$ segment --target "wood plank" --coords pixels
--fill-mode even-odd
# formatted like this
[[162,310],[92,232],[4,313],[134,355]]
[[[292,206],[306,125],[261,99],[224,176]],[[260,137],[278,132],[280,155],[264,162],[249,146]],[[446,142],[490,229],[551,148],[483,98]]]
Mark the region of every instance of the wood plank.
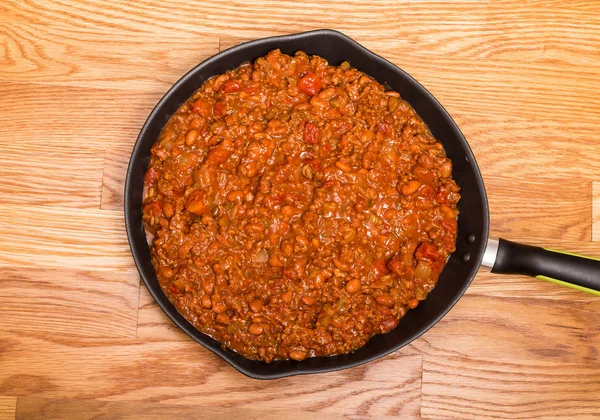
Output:
[[591,186],[589,182],[582,182],[574,183],[570,178],[563,181],[540,178],[517,179],[506,176],[499,177],[489,176],[484,179],[488,195],[490,210],[490,228],[500,236],[510,235],[531,238],[549,238],[565,240],[571,239],[576,240],[589,241],[591,237]]
[[[20,397],[18,404],[17,419],[40,420],[50,419],[59,420],[63,419],[68,420],[75,418],[82,420],[99,420],[104,419],[135,420],[142,418],[149,420],[159,420],[167,418],[201,419],[216,418],[223,420],[236,420],[242,418],[246,420],[277,420],[281,419],[298,420],[322,420],[322,414],[305,411],[300,408],[292,411],[272,410],[267,411],[258,409],[173,405],[132,402],[121,402],[65,399],[47,399],[27,397]],[[328,414],[326,418],[334,420],[348,418],[340,415]],[[387,420],[395,418],[386,416]]]
[[[51,19],[45,23],[40,23],[43,12],[38,6],[56,7],[50,3],[34,6],[38,19],[32,18],[31,12],[25,12],[22,16],[12,12],[16,4],[5,6],[12,15],[11,21],[1,21],[0,41],[4,46],[5,65],[0,67],[0,77],[3,81],[108,88],[113,89],[159,89],[166,90],[191,68],[217,52],[219,38],[177,31],[140,31],[127,25],[120,26],[109,20],[104,26],[95,28],[88,25],[88,30],[80,30],[72,25],[60,23],[65,15],[53,9]],[[74,14],[66,11],[66,15],[84,17],[83,10],[79,9]]]
[[15,419],[16,407],[17,401],[17,397],[7,396],[0,396],[0,418],[7,420]]
[[300,407],[309,412],[317,412],[322,415],[397,416],[411,419],[419,418],[422,356],[404,356],[400,352],[366,365],[343,371],[319,375],[318,381],[302,376],[269,381],[258,381],[243,376],[207,350],[192,342],[110,342],[99,340],[83,344],[75,340],[44,339],[32,336],[14,335],[3,341],[3,356],[0,360],[0,390],[3,394],[47,398],[97,399],[111,401],[134,401],[183,405],[195,405],[245,409],[295,411]]
[[[210,33],[223,37],[253,38],[289,32],[321,28],[333,28],[354,34],[368,34],[372,39],[391,38],[406,47],[418,45],[420,50],[434,54],[440,50],[447,54],[478,58],[505,57],[530,58],[532,54],[548,59],[568,59],[581,63],[594,63],[593,56],[597,51],[593,41],[597,39],[596,5],[592,0],[566,4],[559,1],[536,1],[499,6],[494,1],[468,2],[425,1],[416,3],[403,1],[399,8],[397,2],[353,1],[296,3],[290,0],[273,2],[259,0],[220,2],[213,0],[204,2],[202,13],[197,13],[196,5],[179,3],[174,0],[167,1],[143,0],[134,5],[120,4],[110,8],[98,7],[99,1],[88,1],[81,5],[43,3],[12,3],[6,6],[6,14],[14,18],[24,18],[36,24],[67,26],[55,16],[70,16],[69,23],[79,34],[108,27],[124,30],[134,27],[141,32],[186,32],[193,36]],[[559,16],[554,12],[559,5],[563,12]],[[417,20],[419,25],[403,24]],[[265,19],[266,10],[270,18]],[[232,25],[232,14],[236,19]]]
[[598,345],[600,338],[599,316],[600,302],[592,296],[583,298],[579,301],[514,297],[494,297],[479,295],[469,291],[445,318],[418,340],[412,343],[412,347],[429,356],[458,356],[476,359],[480,358],[500,361],[543,362],[594,364],[598,357]]
[[592,241],[600,241],[600,182],[593,182],[592,187],[593,191],[592,192]]
[[[589,294],[569,288],[553,284],[542,280],[520,275],[511,275],[491,273],[488,269],[482,268],[469,288],[468,293],[482,295],[489,297],[528,299],[537,299],[552,300],[569,302],[576,305],[580,302],[587,303],[593,302],[598,299]],[[600,254],[600,250],[595,250],[595,252],[587,252],[587,255],[596,255]],[[586,249],[582,247],[577,248]]]
[[29,268],[9,268],[0,270],[0,329],[7,335],[33,334],[58,338],[136,338],[139,291],[139,277],[134,269],[125,270],[117,272],[88,272],[66,269],[56,270]]
[[587,364],[577,364],[498,362],[492,356],[486,360],[457,357],[425,357],[423,370],[422,411],[423,416],[431,418],[494,419],[502,418],[587,419],[595,419],[600,411],[600,368],[597,363]]
[[[45,151],[44,147],[55,147],[71,155],[79,151],[84,154],[94,150],[98,159],[102,158],[102,150],[120,145],[132,148],[140,129],[153,108],[166,90],[156,89],[150,92],[120,90],[116,95],[114,90],[80,87],[41,85],[33,83],[3,83],[0,87],[0,145],[4,148],[12,148]],[[15,104],[19,104],[19,112],[14,112]]]
[[[85,147],[67,148],[40,141],[34,148],[35,152],[32,153],[32,145],[27,143],[9,142],[4,137],[2,156],[4,161],[0,169],[0,203],[5,204],[45,205],[84,208],[100,208],[101,176],[104,163],[102,156],[102,149]],[[0,135],[5,131],[0,128]]]
[[71,209],[64,207],[52,207],[28,206],[26,213],[22,205],[0,204],[0,230],[3,234],[3,239],[0,245],[0,266],[6,267],[35,268],[68,268],[77,270],[116,271],[132,268],[133,264],[123,223],[123,212],[85,209]]

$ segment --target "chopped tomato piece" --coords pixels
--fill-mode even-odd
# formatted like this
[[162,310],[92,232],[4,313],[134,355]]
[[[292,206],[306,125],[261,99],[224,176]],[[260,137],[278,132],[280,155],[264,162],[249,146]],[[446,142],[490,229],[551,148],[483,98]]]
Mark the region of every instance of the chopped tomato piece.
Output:
[[205,118],[207,118],[211,115],[212,111],[211,106],[208,102],[203,99],[199,99],[194,103],[193,108],[193,112],[200,115]]
[[232,141],[228,139],[225,139],[217,146],[208,152],[207,158],[205,162],[207,165],[211,165],[215,166],[219,165],[227,160],[231,154],[233,145]]
[[390,124],[385,123],[381,123],[377,125],[377,129],[384,134],[389,136],[390,135],[391,135],[393,128]]
[[423,167],[418,165],[418,167],[417,165],[413,171],[413,172],[417,180],[423,184],[428,184],[432,183],[435,179],[435,174],[431,171]]
[[316,95],[322,88],[322,84],[320,78],[312,72],[308,72],[307,74],[298,80],[297,85],[300,91],[310,96]]
[[315,159],[313,159],[309,161],[308,160],[307,164],[314,172],[318,172],[322,171],[322,166],[319,160]]
[[419,191],[419,196],[427,199],[431,199],[433,196],[434,192],[433,188],[429,185],[424,185]]
[[402,258],[400,256],[396,256],[389,262],[388,266],[391,271],[396,274],[400,276],[404,275],[404,266]]
[[442,221],[442,225],[445,231],[452,236],[456,234],[457,228],[457,223],[456,219],[446,219]]
[[450,191],[448,191],[443,185],[441,186],[440,186],[435,197],[435,201],[440,204],[447,204],[448,202],[448,195]]
[[372,266],[374,273],[376,277],[379,277],[388,273],[389,272],[385,259],[376,259],[375,261],[374,259]]
[[196,191],[189,195],[186,205],[187,210],[192,213],[198,215],[208,214],[211,211],[205,200],[205,196],[204,192],[200,191]]
[[223,102],[216,102],[214,106],[214,111],[215,115],[220,116],[221,116],[225,115],[227,111],[226,106]]
[[144,204],[143,209],[143,213],[146,214],[153,216],[162,216],[163,212],[162,211],[162,207],[161,202],[157,201],[151,201]]
[[221,88],[225,93],[231,93],[239,91],[241,89],[242,85],[239,80],[229,80],[225,82],[224,83]]
[[153,185],[157,181],[160,174],[158,170],[154,167],[150,167],[147,172],[145,176],[145,181],[144,179],[145,184],[149,186]]
[[423,242],[417,249],[414,256],[418,259],[428,259],[432,261],[436,261],[441,257],[438,253],[438,248],[433,244],[429,242]]
[[314,123],[308,122],[305,124],[304,135],[304,141],[309,144],[316,144],[318,141],[319,129]]

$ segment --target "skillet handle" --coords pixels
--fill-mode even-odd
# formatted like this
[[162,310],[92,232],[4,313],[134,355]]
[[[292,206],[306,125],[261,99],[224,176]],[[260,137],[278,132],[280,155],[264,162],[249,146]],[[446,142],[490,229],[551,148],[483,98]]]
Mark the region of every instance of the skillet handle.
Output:
[[520,274],[530,276],[600,296],[600,260],[595,258],[587,257],[574,254],[546,249],[540,247],[521,244],[501,239],[489,239],[482,265],[490,267],[493,273],[506,274]]

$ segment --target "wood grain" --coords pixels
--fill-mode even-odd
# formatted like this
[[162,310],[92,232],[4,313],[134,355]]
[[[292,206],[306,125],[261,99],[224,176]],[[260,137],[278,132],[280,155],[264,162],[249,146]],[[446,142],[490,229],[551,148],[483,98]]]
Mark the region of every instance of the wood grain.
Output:
[[490,228],[500,236],[515,235],[525,237],[529,240],[536,238],[570,239],[574,240],[589,241],[591,237],[591,186],[589,182],[582,182],[574,183],[569,180],[556,180],[532,177],[525,179],[516,180],[506,176],[500,177],[485,177],[484,181],[487,190],[491,217]]
[[0,419],[10,420],[15,419],[16,409],[17,397],[12,397],[0,396]]
[[531,363],[501,362],[494,361],[493,357],[488,360],[477,360],[470,357],[466,364],[463,358],[456,357],[425,357],[423,362],[423,392],[422,413],[423,417],[441,418],[486,419],[507,418],[512,419],[519,418],[528,419],[534,417],[549,419],[565,418],[576,419],[595,419],[600,411],[600,402],[597,398],[600,388],[600,368],[596,365],[560,364],[544,362]]
[[[267,412],[262,410],[243,408],[231,408],[203,406],[170,405],[133,402],[114,402],[89,400],[47,399],[26,397],[20,398],[16,418],[32,420],[39,419],[69,420],[75,418],[82,420],[100,420],[104,419],[135,420],[142,418],[149,420],[160,420],[165,418],[202,419],[217,418],[221,420],[236,420],[242,418],[246,420],[277,420],[281,419],[296,420],[321,420],[324,415],[300,410],[291,411],[275,410]],[[327,419],[337,420],[349,417],[327,413]],[[394,419],[386,415],[386,419]]]
[[25,269],[3,268],[0,272],[0,316],[2,320],[3,334],[45,336],[56,338],[116,338],[122,337],[136,338],[139,291],[139,277],[135,269],[124,270],[117,273],[107,273],[99,270],[93,271],[38,269],[29,267]]
[[592,185],[593,192],[592,193],[592,241],[600,241],[600,181],[598,182],[593,182]]
[[485,179],[491,214],[490,235],[600,258],[600,34],[600,5],[595,1],[404,1],[344,0],[339,2],[282,0],[209,1],[143,0],[137,2],[9,0],[0,3],[0,233],[0,418],[52,418],[292,418],[595,418],[600,412],[600,372],[598,368],[600,333],[600,301],[595,297],[523,276],[494,275],[482,268],[463,298],[438,324],[419,339],[390,356],[358,368],[311,377],[296,377],[264,382],[247,379],[177,329],[153,301],[134,268],[124,230],[122,211],[124,174],[135,139],[152,108],[173,83],[195,65],[211,55],[243,41],[325,27],[337,29],[409,72],[445,106],[469,141]]
[[100,205],[100,209],[113,210],[119,210],[123,209],[124,201],[124,188],[127,169],[131,153],[131,148],[127,147],[112,147],[105,151],[102,181],[102,191]]
[[[36,154],[31,153],[32,145],[11,142],[3,145],[2,157],[6,160],[0,168],[0,203],[34,205],[42,205],[84,208],[98,208],[100,204],[100,195],[102,179],[101,173],[104,165],[103,150],[85,147],[77,148],[72,147],[67,148],[45,143],[41,141],[35,146]],[[68,179],[77,179],[77,183],[64,181]]]
[[[505,361],[535,362],[541,360],[563,363],[595,364],[600,350],[600,331],[598,327],[600,303],[592,297],[576,302],[554,299],[550,299],[513,296],[500,296],[478,295],[475,286],[462,298],[449,315],[421,338],[411,345],[421,353],[433,356],[460,356]],[[496,281],[504,280],[501,275]]]
[[[173,0],[158,2],[146,0],[130,4],[118,4],[111,8],[102,7],[102,0],[80,2],[76,5],[67,2],[57,5],[43,1],[27,2],[9,2],[5,11],[13,18],[21,17],[38,24],[47,23],[61,24],[56,18],[57,13],[71,17],[69,24],[80,33],[99,27],[129,28],[133,26],[140,31],[152,32],[156,30],[189,32],[193,35],[215,32],[220,36],[243,36],[253,38],[278,33],[314,28],[333,27],[364,32],[383,43],[390,39],[408,44],[413,39],[429,40],[428,49],[445,47],[447,52],[455,52],[457,42],[472,42],[480,46],[472,52],[486,56],[532,49],[527,40],[553,34],[548,50],[562,46],[566,51],[594,53],[594,36],[589,36],[589,30],[598,28],[595,2],[583,1],[567,4],[557,1],[532,1],[525,4],[512,4],[508,2],[497,10],[493,1],[452,3],[440,1],[402,2],[402,7],[389,7],[389,3],[373,1],[347,0],[332,4],[316,1],[301,4],[288,0],[282,2],[253,0],[243,2],[235,1],[224,4],[214,0],[202,2],[202,13],[198,13],[197,3],[181,4]],[[444,47],[435,42],[441,39],[449,39],[455,41]],[[419,21],[419,25],[398,24],[411,20]],[[559,16],[554,11],[558,5],[564,13]],[[566,41],[553,31],[565,33]],[[392,38],[392,34],[406,36]],[[269,11],[269,20],[263,15]],[[256,24],[258,18],[262,25]],[[587,62],[593,61],[589,56]]]
[[[25,148],[52,147],[67,151],[94,151],[98,158],[102,158],[102,149],[127,146],[131,149],[144,122],[160,98],[167,91],[159,89],[148,91],[130,91],[81,87],[46,85],[35,83],[3,83],[0,87],[0,134],[0,145]],[[19,104],[19,112],[15,112],[15,104]],[[64,170],[65,163],[61,162]],[[68,162],[72,165],[77,162]]]
[[3,234],[3,240],[0,244],[0,266],[8,267],[39,268],[59,268],[68,267],[74,269],[105,271],[116,271],[132,267],[133,265],[125,232],[122,212],[104,211],[87,209],[83,210],[64,207],[28,206],[26,213],[20,205],[0,204],[0,230]]
[[[22,3],[6,5],[13,19],[4,23],[0,32],[4,53],[5,64],[0,72],[0,76],[4,81],[107,88],[128,90],[134,88],[161,87],[165,90],[190,68],[214,54],[218,48],[218,38],[174,31],[142,32],[130,27],[110,24],[101,26],[89,25],[85,31],[73,27],[71,18],[68,25],[54,21],[48,25],[40,24],[38,19],[31,20],[31,15],[19,16],[11,10]],[[80,10],[73,12],[65,11],[67,16],[80,15]],[[160,63],[160,71],[153,71],[156,63]],[[57,7],[52,13],[60,13]],[[40,9],[37,17],[43,17]]]

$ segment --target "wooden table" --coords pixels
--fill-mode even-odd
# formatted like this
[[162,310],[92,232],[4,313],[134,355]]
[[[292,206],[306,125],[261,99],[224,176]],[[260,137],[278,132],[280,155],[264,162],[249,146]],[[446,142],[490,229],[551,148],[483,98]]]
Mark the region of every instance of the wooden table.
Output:
[[384,418],[598,418],[600,414],[600,298],[529,278],[492,275],[483,268],[462,300],[437,326],[406,348],[368,365],[335,373],[267,381],[249,380],[176,329],[153,301],[136,272],[125,235],[122,209],[125,168],[137,135],[149,112],[168,88],[193,65],[240,41],[325,27],[340,30],[409,72],[437,97],[455,119],[472,145],[485,179],[491,207],[491,235],[600,257],[600,4],[596,1],[367,2],[221,1],[201,2],[145,0],[130,2],[10,0],[0,5],[0,418],[184,418],[261,419]]

